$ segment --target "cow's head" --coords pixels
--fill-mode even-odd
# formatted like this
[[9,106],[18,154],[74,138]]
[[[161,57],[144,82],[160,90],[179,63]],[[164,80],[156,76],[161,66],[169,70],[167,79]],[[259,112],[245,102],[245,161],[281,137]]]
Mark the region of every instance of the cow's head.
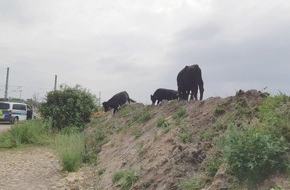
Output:
[[109,111],[109,107],[110,108],[108,104],[108,102],[103,102],[102,105],[103,103],[104,110],[105,112]]

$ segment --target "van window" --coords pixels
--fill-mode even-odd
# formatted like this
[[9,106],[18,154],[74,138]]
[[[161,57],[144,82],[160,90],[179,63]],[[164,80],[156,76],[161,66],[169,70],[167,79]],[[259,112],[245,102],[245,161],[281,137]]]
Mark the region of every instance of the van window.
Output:
[[13,108],[12,109],[18,110],[22,110],[26,111],[26,106],[21,104],[13,104]]
[[7,103],[0,103],[0,109],[9,109],[9,104]]

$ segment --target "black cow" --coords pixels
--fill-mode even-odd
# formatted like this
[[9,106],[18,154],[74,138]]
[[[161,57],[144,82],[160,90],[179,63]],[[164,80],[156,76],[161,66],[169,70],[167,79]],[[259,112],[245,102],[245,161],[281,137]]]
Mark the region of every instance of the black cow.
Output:
[[157,101],[157,105],[163,100],[171,100],[178,99],[178,92],[174,90],[160,88],[156,90],[152,96],[151,94],[151,100],[153,105],[155,105],[156,99]]
[[197,100],[197,96],[198,90],[199,88],[200,94],[200,100],[204,99],[203,98],[203,92],[204,92],[202,76],[201,70],[199,66],[195,64],[196,65],[186,66],[180,71],[177,76],[177,81],[179,98],[181,99],[188,100],[188,97],[191,91],[191,94],[190,99],[193,99],[193,95],[196,101]]
[[104,111],[106,112],[108,111],[112,108],[114,108],[113,114],[114,112],[114,115],[117,110],[118,112],[118,107],[123,105],[124,104],[128,101],[129,103],[132,102],[137,102],[129,98],[129,96],[127,92],[125,91],[122,92],[118,93],[113,96],[112,98],[105,102],[103,102]]

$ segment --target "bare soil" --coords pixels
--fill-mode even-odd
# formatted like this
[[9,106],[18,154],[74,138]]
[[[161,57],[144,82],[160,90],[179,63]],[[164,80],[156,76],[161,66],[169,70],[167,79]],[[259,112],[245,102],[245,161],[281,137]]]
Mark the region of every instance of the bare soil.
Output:
[[94,189],[93,185],[87,183],[93,183],[93,179],[88,179],[89,177],[93,177],[94,173],[91,167],[84,166],[80,170],[76,172],[68,173],[63,172],[60,164],[57,157],[49,148],[43,147],[22,147],[24,148],[10,149],[0,150],[0,189],[3,190],[69,190]]

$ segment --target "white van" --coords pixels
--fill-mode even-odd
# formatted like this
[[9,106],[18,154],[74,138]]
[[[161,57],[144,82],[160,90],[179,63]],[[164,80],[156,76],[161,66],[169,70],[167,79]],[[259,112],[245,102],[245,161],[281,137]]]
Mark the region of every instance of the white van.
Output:
[[33,111],[31,107],[24,103],[10,102],[8,102],[0,101],[0,121],[5,122],[16,123],[19,121],[27,120],[32,118]]

